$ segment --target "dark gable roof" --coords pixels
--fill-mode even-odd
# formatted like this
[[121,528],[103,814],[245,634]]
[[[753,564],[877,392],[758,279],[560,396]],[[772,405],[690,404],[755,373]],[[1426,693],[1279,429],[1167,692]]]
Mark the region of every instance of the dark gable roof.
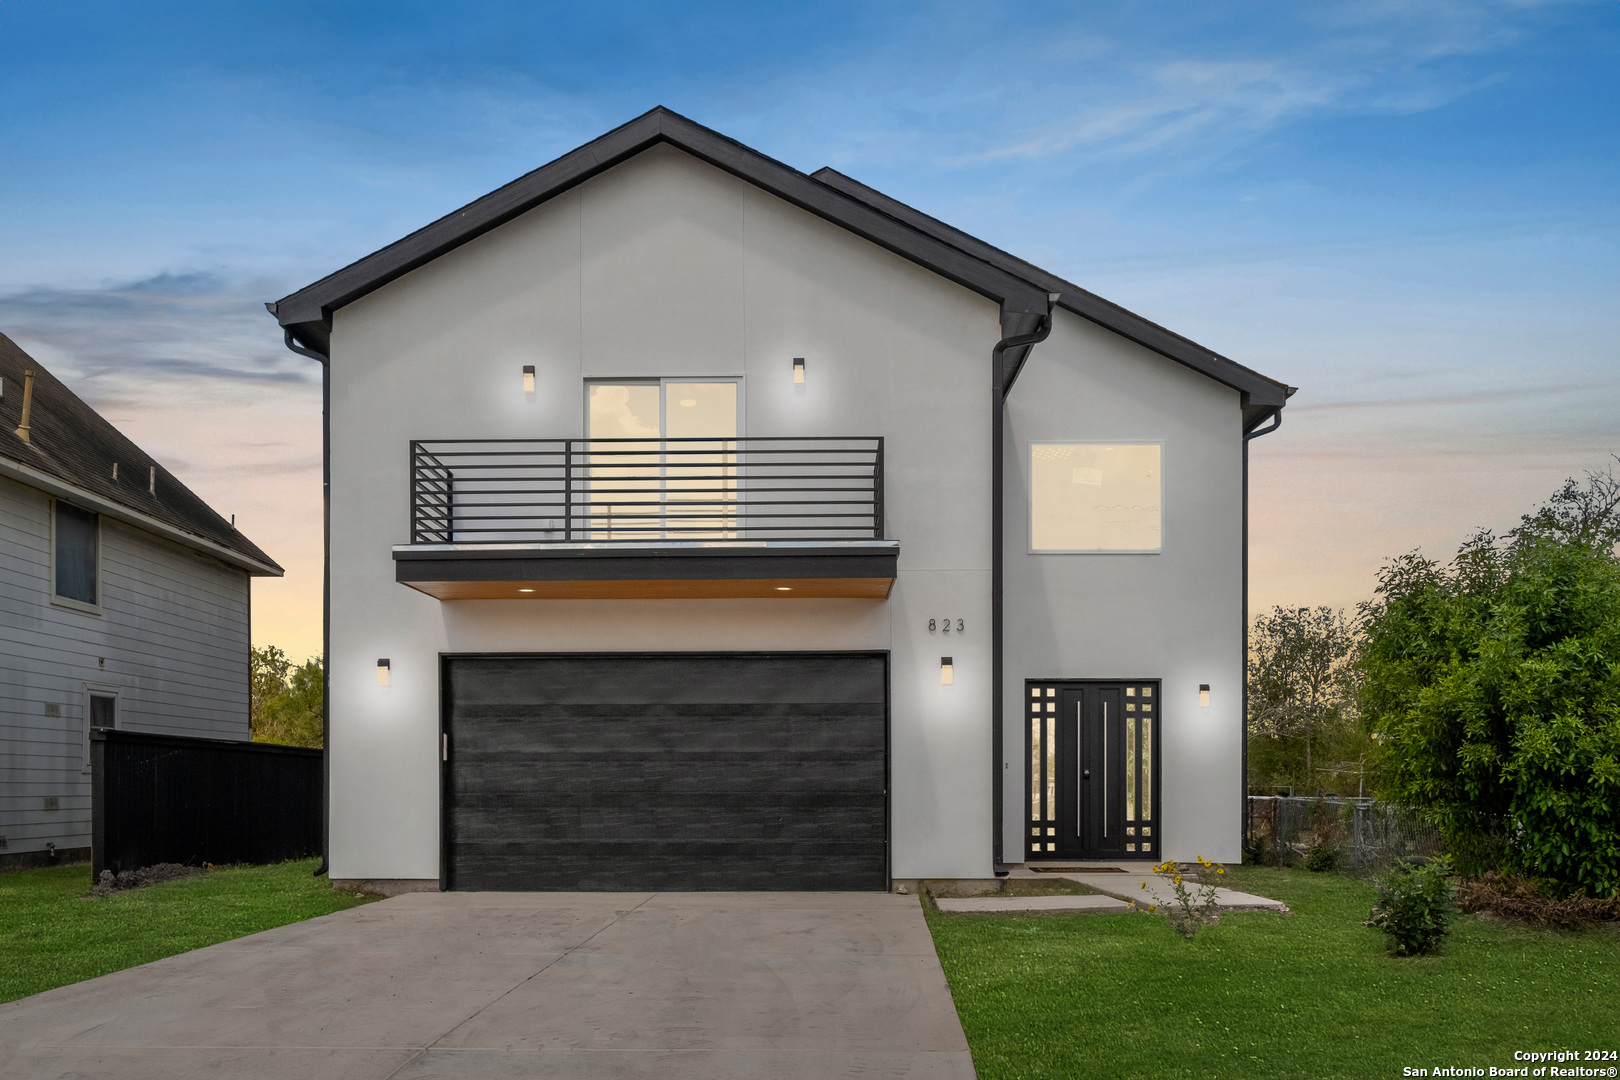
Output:
[[[248,571],[256,576],[280,576],[282,568],[214,511],[209,506],[90,407],[5,335],[0,333],[0,376],[4,381],[0,412],[0,457],[132,512],[129,520],[150,519],[193,538],[191,546],[204,551],[221,548],[256,566]],[[15,433],[20,423],[27,369],[35,372],[28,443]],[[149,469],[156,467],[155,496],[148,491]],[[19,480],[16,470],[0,467],[0,474]],[[112,481],[112,463],[118,463],[119,479]]]
[[869,188],[828,168],[808,176],[661,106],[325,278],[266,306],[300,343],[323,354],[328,351],[332,312],[658,143],[668,143],[997,302],[1005,312],[1046,312],[1048,293],[1061,293],[1060,306],[1244,393],[1246,428],[1285,404],[1292,389]]

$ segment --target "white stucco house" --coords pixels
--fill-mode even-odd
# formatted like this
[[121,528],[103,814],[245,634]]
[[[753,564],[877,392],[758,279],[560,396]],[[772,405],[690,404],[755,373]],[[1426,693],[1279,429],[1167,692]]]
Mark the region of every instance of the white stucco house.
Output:
[[249,740],[250,578],[283,573],[273,560],[11,340],[0,334],[0,868],[89,859],[92,833],[91,730],[101,728],[227,740]]
[[919,878],[989,878],[1008,862],[1241,857],[1247,440],[1278,426],[1291,389],[829,169],[807,175],[658,108],[269,307],[294,350],[326,364],[329,493],[329,870],[334,879],[389,881],[397,888],[521,889],[875,888]]

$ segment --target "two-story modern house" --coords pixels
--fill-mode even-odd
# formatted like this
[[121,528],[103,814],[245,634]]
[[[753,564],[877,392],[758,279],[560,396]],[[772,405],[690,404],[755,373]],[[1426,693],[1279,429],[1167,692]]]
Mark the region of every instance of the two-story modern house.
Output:
[[0,334],[0,866],[89,859],[92,827],[90,737],[93,727],[219,739],[248,740],[250,577],[282,575],[277,564],[8,338]]
[[328,400],[330,871],[334,878],[452,889],[885,888],[898,879],[990,877],[1003,861],[1239,857],[1242,804],[1246,439],[1277,426],[1290,389],[826,168],[809,176],[659,108],[270,306],[294,350],[325,362]]

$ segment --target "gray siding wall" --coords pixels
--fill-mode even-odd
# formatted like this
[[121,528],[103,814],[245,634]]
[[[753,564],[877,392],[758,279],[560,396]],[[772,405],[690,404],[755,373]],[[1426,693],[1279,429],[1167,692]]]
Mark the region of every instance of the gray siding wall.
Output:
[[[8,480],[0,480],[0,836],[7,838],[1,854],[90,845],[90,779],[86,764],[88,695],[92,689],[117,695],[117,726],[125,729],[225,739],[248,739],[249,582],[246,573],[117,521],[102,518],[99,615],[51,603],[51,499],[46,494]],[[45,810],[47,798],[56,798],[59,809]],[[61,716],[46,716],[47,705],[55,705]]]

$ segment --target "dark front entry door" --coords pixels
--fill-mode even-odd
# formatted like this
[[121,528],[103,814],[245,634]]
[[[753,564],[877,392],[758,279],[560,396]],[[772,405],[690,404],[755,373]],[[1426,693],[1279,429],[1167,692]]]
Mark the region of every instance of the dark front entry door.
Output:
[[1157,857],[1157,747],[1159,695],[1156,681],[1098,682],[1055,680],[1028,683],[1030,790],[1026,854],[1028,859],[1151,859]]

